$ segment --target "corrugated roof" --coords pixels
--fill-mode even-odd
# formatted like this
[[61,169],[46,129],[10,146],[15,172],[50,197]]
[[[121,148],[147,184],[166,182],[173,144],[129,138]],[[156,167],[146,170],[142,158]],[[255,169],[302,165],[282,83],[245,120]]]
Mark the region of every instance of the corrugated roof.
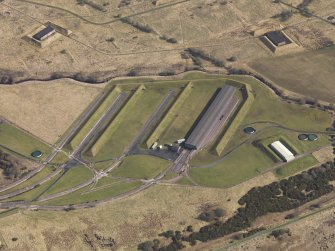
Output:
[[284,145],[279,141],[275,141],[270,145],[273,150],[282,158],[284,158],[284,160],[289,161],[293,159],[294,159],[294,154]]

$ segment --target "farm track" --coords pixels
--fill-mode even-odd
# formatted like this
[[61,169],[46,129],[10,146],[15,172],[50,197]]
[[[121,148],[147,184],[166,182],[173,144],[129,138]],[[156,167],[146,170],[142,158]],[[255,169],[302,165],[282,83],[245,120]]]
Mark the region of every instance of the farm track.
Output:
[[95,25],[105,25],[121,21],[122,18],[129,18],[141,15],[150,13],[155,11],[174,6],[188,2],[193,1],[191,0],[186,0],[178,1],[159,6],[159,7],[154,8],[140,12],[135,13],[121,18],[116,18],[112,20],[105,22],[94,22],[89,20],[84,17],[83,16],[71,11],[70,10],[55,6],[36,2],[27,0],[15,0],[18,2],[28,3],[45,7],[56,9],[61,11],[66,12],[90,24]]

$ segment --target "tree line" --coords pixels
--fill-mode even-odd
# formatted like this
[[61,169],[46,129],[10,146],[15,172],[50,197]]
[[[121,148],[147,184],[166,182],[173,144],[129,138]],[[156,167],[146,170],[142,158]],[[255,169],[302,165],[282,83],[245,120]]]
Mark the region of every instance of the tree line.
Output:
[[[174,232],[170,230],[167,235],[162,235],[172,240],[167,246],[159,246],[158,241],[138,245],[138,250],[168,251],[179,250],[185,247],[185,244],[195,245],[198,241],[205,242],[217,239],[230,234],[244,230],[250,227],[257,217],[263,216],[269,213],[284,212],[298,207],[306,203],[314,200],[335,190],[330,182],[335,180],[335,162],[328,162],[318,167],[314,168],[291,177],[260,187],[255,187],[248,191],[245,195],[240,198],[238,202],[240,206],[234,216],[224,222],[220,221],[216,221],[200,228],[198,231],[183,235],[178,231]],[[150,247],[150,243],[155,244]]]

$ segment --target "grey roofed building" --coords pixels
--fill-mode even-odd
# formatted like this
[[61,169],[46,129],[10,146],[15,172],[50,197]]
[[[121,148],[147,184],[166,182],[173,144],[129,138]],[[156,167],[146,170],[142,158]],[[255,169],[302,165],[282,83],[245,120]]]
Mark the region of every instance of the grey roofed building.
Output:
[[232,113],[234,109],[238,103],[238,98],[234,95],[237,89],[232,86],[227,85],[220,89],[211,103],[205,111],[200,119],[191,132],[189,136],[185,142],[184,147],[188,149],[195,150],[199,149],[203,147],[207,144],[211,142],[220,131],[220,130],[227,120]]
[[33,38],[39,41],[43,41],[44,40],[55,33],[56,32],[55,29],[50,26],[47,26],[47,27],[43,29],[34,35],[33,34]]
[[265,35],[274,45],[278,46],[287,45],[285,44],[290,44],[291,42],[285,35],[282,31],[269,31],[271,32],[267,32]]

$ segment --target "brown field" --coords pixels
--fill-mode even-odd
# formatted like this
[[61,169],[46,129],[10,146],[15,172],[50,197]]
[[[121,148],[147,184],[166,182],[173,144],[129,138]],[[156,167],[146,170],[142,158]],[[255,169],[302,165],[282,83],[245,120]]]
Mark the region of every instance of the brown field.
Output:
[[59,138],[77,118],[102,89],[103,85],[91,86],[75,82],[77,81],[63,79],[49,82],[26,82],[28,83],[12,86],[0,85],[0,115],[15,124],[49,143],[55,143]]
[[334,150],[332,146],[329,146],[313,153],[313,155],[319,162],[320,163],[324,163],[328,161],[332,161],[334,157],[334,153],[333,152]]
[[[267,184],[275,180],[274,176],[270,173],[239,185],[235,188],[227,190],[186,186],[157,185],[134,196],[124,200],[97,206],[96,208],[65,212],[41,211],[36,212],[30,211],[24,211],[15,215],[0,219],[1,228],[0,233],[4,238],[10,250],[45,250],[49,248],[56,250],[89,250],[82,240],[84,234],[96,233],[108,237],[113,237],[118,245],[118,250],[136,250],[136,245],[145,240],[157,237],[160,232],[171,229],[180,230],[191,224],[197,229],[205,223],[195,219],[203,207],[207,205],[222,207],[226,212],[228,216],[232,214],[238,206],[236,202],[242,195],[255,185]],[[19,238],[15,243],[10,240],[14,237]]]
[[[167,69],[172,69],[179,73],[192,65],[192,60],[180,58],[180,52],[189,47],[199,47],[220,59],[224,60],[234,55],[238,57],[238,62],[226,64],[239,66],[254,60],[274,56],[259,40],[248,33],[251,30],[263,27],[265,23],[278,24],[278,20],[272,19],[272,16],[289,7],[262,0],[236,0],[223,5],[221,0],[195,0],[179,3],[181,1],[163,1],[154,6],[151,1],[143,0],[132,1],[130,5],[125,7],[118,7],[119,1],[94,0],[95,3],[102,5],[108,3],[104,6],[105,12],[99,11],[87,5],[81,6],[72,1],[60,0],[47,1],[43,0],[33,0],[36,4],[22,0],[8,0],[0,4],[0,14],[4,17],[0,19],[0,34],[4,34],[2,42],[0,69],[16,71],[12,75],[15,80],[30,78],[45,78],[54,73],[58,76],[71,76],[79,72],[82,78],[86,79],[87,74],[94,73],[93,80],[100,80],[104,78],[126,75],[130,70],[135,69],[142,74],[156,74]],[[333,27],[326,23],[313,18],[308,19],[300,15],[294,15],[290,21],[281,24],[298,43],[308,48],[319,48],[320,37],[332,39]],[[73,31],[73,34],[68,37],[63,36],[46,48],[39,49],[25,42],[22,37],[47,21],[51,21]],[[309,8],[317,15],[324,16],[331,13],[335,0],[319,0],[312,3]],[[133,15],[132,20],[153,28],[154,33],[148,33],[142,32],[127,24],[120,22],[118,15],[125,17]],[[176,39],[178,43],[172,44],[160,39],[162,35]],[[205,67],[210,68],[210,64],[204,63]],[[107,41],[113,37],[113,42]],[[36,3],[48,5],[42,6]]]

